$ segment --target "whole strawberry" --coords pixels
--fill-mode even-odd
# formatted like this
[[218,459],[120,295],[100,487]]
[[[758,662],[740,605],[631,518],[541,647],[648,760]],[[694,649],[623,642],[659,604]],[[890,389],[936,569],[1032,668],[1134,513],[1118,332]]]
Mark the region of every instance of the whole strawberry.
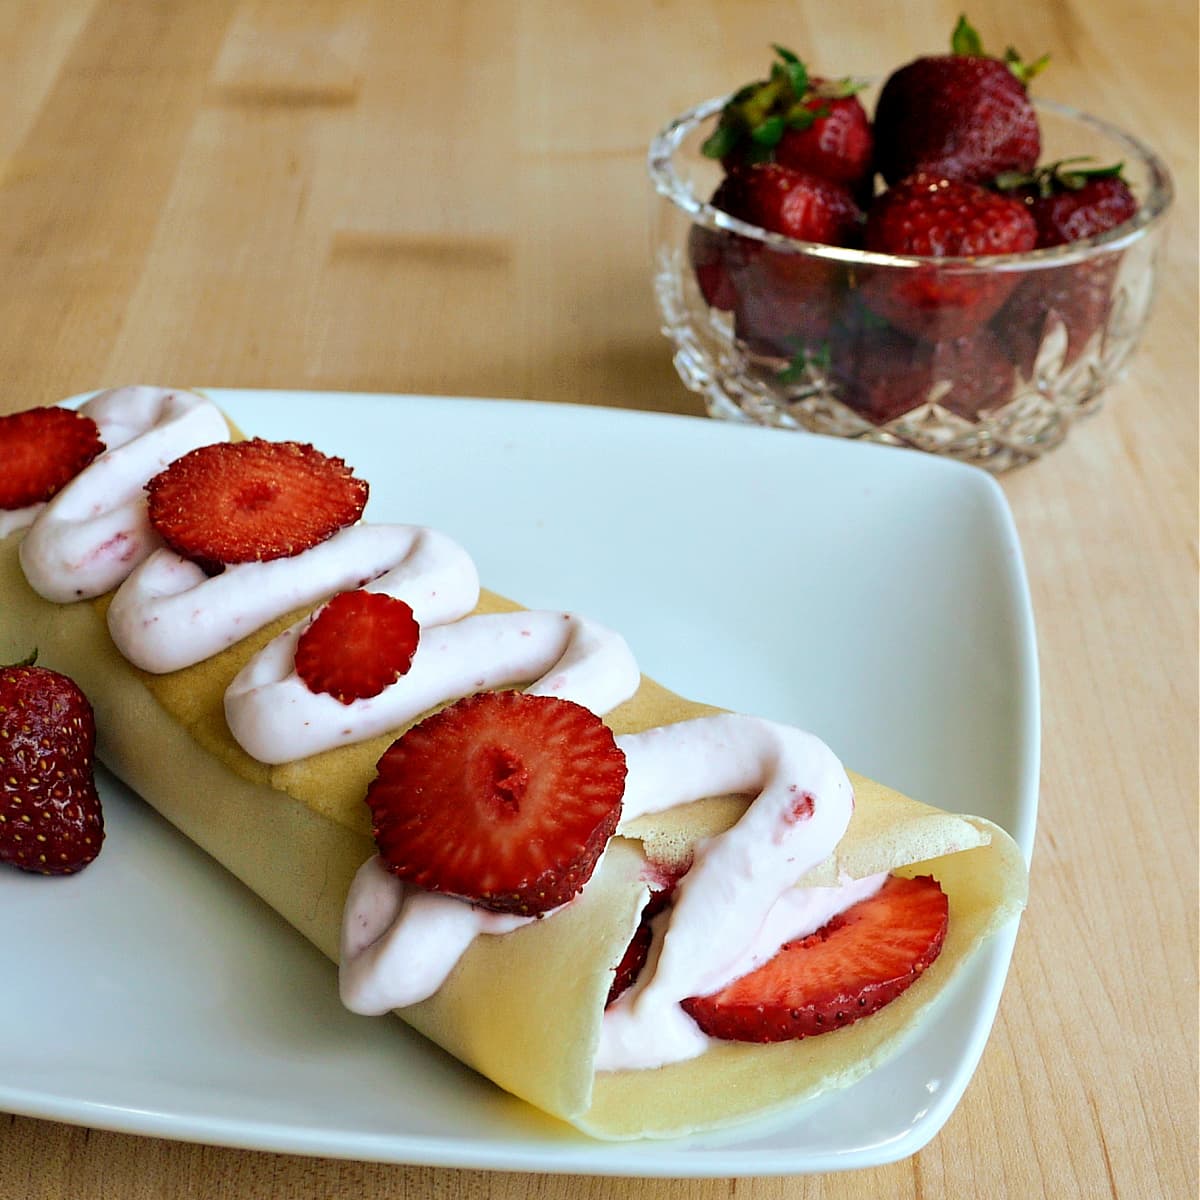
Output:
[[717,129],[704,144],[705,155],[720,159],[727,170],[755,162],[771,161],[816,174],[857,189],[871,175],[873,140],[870,122],[857,94],[861,87],[850,79],[832,80],[810,76],[804,63],[792,52],[780,46],[774,46],[779,61],[773,64],[769,79],[740,89],[724,107]]
[[[878,198],[867,216],[866,249],[890,255],[936,258],[965,258],[1022,253],[1032,250],[1037,237],[1033,219],[1021,201],[973,184],[919,173],[891,187]],[[1015,287],[1016,279],[1000,272],[985,273],[926,264],[910,268],[883,268],[863,273],[859,291],[868,308],[897,328],[934,342],[968,335],[987,322]]]
[[60,673],[26,663],[0,669],[0,860],[27,871],[50,875],[72,874],[89,864],[100,851],[104,833],[101,807],[94,780],[95,725],[91,705],[75,683]]
[[[689,260],[702,295],[709,307],[730,311],[734,307],[735,297],[732,275],[738,264],[746,254],[755,252],[757,248],[753,241],[718,229],[711,229],[695,223],[689,232],[688,249]],[[709,202],[712,207],[732,215],[738,204],[737,194],[739,185],[736,175],[724,178],[712,195]]]
[[[729,234],[723,263],[737,334],[755,353],[792,358],[807,345],[824,337],[836,316],[845,288],[845,271],[839,264]],[[773,163],[760,163],[732,170],[713,197],[712,204],[750,224],[795,240],[843,246],[854,246],[861,240],[862,215],[848,187],[808,172]]]
[[1026,66],[1010,48],[1002,60],[984,54],[976,31],[961,17],[952,37],[952,54],[921,57],[896,71],[886,81],[875,108],[875,165],[890,184],[919,171],[981,184],[1006,171],[1031,171],[1039,159],[1041,144],[1037,116],[1027,93],[1027,82],[1046,64],[1046,56]]
[[[1065,331],[1062,367],[1076,362],[1097,332],[1107,323],[1121,255],[1119,250],[1094,254],[1085,261],[1029,270],[992,323],[1022,375],[1032,377],[1049,329],[1060,322]],[[1036,249],[1046,249],[1105,234],[1133,217],[1139,208],[1137,199],[1121,175],[1121,165],[1086,169],[1076,161],[1065,161],[1042,168],[1028,175],[1001,176],[996,184],[1024,202],[1036,226]]]
[[860,239],[862,214],[850,190],[844,185],[815,174],[778,163],[759,163],[733,170],[715,194],[712,203],[730,214],[758,227],[797,240],[844,246],[855,245]]
[[997,186],[1022,200],[1033,218],[1036,230],[1036,248],[1042,249],[1077,241],[1103,234],[1132,218],[1140,207],[1133,192],[1122,176],[1122,164],[1089,169],[1078,164],[1082,160],[1064,160],[1024,175],[1012,173],[1002,175],[996,179]]
[[884,425],[916,409],[932,403],[967,420],[976,420],[986,411],[1002,407],[1013,397],[1014,369],[994,333],[987,325],[968,336],[940,342],[918,340],[886,325],[863,323],[857,328],[839,327],[831,338],[830,369],[842,402],[873,424]]

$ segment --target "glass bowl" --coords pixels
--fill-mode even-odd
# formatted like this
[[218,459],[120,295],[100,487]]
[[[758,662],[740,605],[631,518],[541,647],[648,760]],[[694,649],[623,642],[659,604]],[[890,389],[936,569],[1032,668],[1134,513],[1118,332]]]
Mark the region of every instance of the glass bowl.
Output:
[[[1045,163],[1087,155],[1098,166],[1120,162],[1141,207],[1131,220],[1097,237],[1027,254],[971,258],[904,258],[792,240],[735,219],[706,203],[722,177],[720,165],[700,152],[727,98],[705,101],[672,121],[651,143],[648,165],[656,196],[652,229],[656,296],[679,375],[713,416],[918,448],[1000,471],[1034,460],[1063,440],[1077,415],[1095,411],[1140,340],[1154,298],[1172,185],[1164,163],[1138,139],[1096,118],[1051,101],[1036,101]],[[726,270],[718,286],[703,277],[718,255]]]

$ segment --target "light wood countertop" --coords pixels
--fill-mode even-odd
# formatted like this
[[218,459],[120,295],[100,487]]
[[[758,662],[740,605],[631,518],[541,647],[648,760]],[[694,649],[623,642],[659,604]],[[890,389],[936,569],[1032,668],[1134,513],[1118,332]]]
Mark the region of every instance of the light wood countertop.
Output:
[[[123,382],[479,395],[699,413],[701,404],[676,379],[649,290],[647,141],[667,116],[762,72],[772,40],[792,46],[829,73],[875,74],[943,45],[959,8],[923,0],[904,6],[853,0],[838,4],[510,0],[432,3],[335,0],[12,0],[0,6],[0,413]],[[826,1176],[685,1182],[494,1174],[309,1159],[152,1140],[0,1114],[0,1199],[5,1200],[261,1196],[645,1198],[1104,1197],[1150,1200],[1197,1195],[1197,203],[1197,20],[1194,6],[1172,0],[1152,10],[1101,0],[1008,5],[982,0],[970,14],[989,42],[1053,55],[1037,90],[1140,132],[1172,166],[1178,195],[1158,304],[1141,350],[1103,409],[1045,461],[1001,478],[1023,541],[1039,632],[1044,742],[1040,819],[1030,902],[994,1033],[966,1097],[939,1136],[914,1158],[875,1170]]]

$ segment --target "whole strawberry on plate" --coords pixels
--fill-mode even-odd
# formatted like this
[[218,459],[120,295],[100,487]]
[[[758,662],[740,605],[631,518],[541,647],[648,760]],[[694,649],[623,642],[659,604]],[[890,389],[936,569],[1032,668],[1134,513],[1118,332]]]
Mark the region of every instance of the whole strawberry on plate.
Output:
[[1046,55],[1028,65],[1010,48],[1002,59],[984,54],[978,32],[961,16],[952,36],[950,54],[921,57],[894,72],[885,82],[874,111],[875,164],[889,184],[918,172],[979,183],[988,182],[1003,171],[1031,171],[1041,155],[1041,137],[1036,113],[1027,93],[1027,84],[1047,63]]
[[[1061,366],[1068,367],[1077,361],[1092,339],[1107,324],[1122,252],[1117,250],[1089,257],[1088,261],[1029,270],[992,323],[1022,374],[1029,378],[1035,371],[1037,357],[1051,327],[1060,323],[1065,333]],[[1036,250],[1052,248],[1103,235],[1132,219],[1140,208],[1136,196],[1122,176],[1122,164],[1094,167],[1085,160],[1064,160],[1028,173],[1010,173],[997,178],[997,187],[1024,202],[1036,226]]]
[[75,873],[93,861],[100,851],[104,835],[102,810],[94,779],[95,725],[91,705],[79,687],[66,675],[26,662],[0,669],[0,861],[27,871],[51,876]]

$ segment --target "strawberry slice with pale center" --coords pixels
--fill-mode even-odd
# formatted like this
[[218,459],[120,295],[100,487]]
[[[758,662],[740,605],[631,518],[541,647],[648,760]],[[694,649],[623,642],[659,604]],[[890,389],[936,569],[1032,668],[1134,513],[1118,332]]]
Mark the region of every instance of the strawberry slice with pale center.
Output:
[[929,876],[913,878],[891,876],[876,894],[854,905],[809,936],[786,944],[767,963],[709,996],[686,998],[681,1005],[707,1035],[721,1039],[762,1043],[801,1039],[843,1027],[883,1007],[907,989],[940,954],[948,923],[948,901],[938,882]]
[[70,409],[48,406],[0,416],[0,462],[4,463],[0,477],[0,510],[16,510],[49,500],[105,449],[98,427],[90,417]]
[[310,549],[360,518],[368,497],[368,486],[339,458],[324,455],[309,444],[256,440],[206,445],[181,456],[147,483],[149,521],[171,549],[215,575],[224,565],[291,557]]
[[463,898],[495,911],[537,916],[567,902],[582,889],[619,820],[626,772],[625,759],[610,730],[594,713],[568,700],[506,691],[478,693],[447,707],[405,732],[383,755],[365,798],[373,814],[373,832],[383,861],[392,873],[414,886]]
[[311,692],[329,694],[345,705],[377,695],[409,670],[419,641],[419,626],[408,603],[384,593],[356,590],[340,593],[327,602],[298,639],[295,655],[295,670]]

